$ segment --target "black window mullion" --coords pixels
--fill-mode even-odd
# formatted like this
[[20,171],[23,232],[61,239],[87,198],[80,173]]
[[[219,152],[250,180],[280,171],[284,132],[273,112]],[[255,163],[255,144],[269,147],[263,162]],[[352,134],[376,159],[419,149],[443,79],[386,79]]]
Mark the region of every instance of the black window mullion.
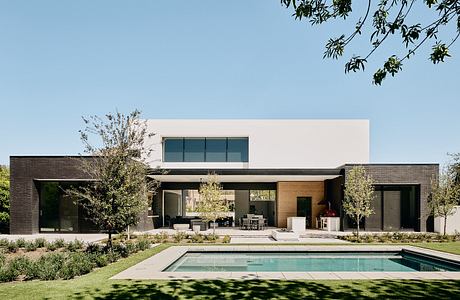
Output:
[[225,156],[226,154],[225,162],[228,162],[228,138],[226,138],[226,145]]

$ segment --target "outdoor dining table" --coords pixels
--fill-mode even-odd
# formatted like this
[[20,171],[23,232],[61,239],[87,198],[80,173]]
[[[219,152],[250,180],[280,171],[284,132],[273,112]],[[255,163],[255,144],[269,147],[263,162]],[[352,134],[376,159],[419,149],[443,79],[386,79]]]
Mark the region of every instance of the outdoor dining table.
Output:
[[242,221],[247,220],[249,219],[250,225],[251,230],[253,228],[257,228],[257,230],[260,230],[259,221],[259,220],[263,220],[265,225],[266,219],[267,218],[256,218],[252,217],[254,218],[242,218]]

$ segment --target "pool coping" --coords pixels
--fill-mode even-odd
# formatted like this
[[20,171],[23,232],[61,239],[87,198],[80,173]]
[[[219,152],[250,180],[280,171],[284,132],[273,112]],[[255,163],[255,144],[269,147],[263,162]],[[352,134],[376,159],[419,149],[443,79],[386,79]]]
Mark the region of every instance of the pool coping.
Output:
[[370,251],[400,251],[404,250],[418,254],[428,256],[432,256],[454,262],[460,264],[460,255],[457,255],[413,246],[397,245],[353,245],[341,246],[337,245],[327,246],[305,245],[294,246],[290,245],[273,245],[268,246],[252,245],[236,245],[234,246],[172,246],[145,260],[117,274],[109,279],[158,280],[173,280],[177,279],[182,280],[200,279],[217,280],[233,279],[242,280],[254,279],[301,280],[356,280],[389,279],[446,280],[460,280],[460,272],[163,272],[169,265],[178,259],[188,251],[199,252],[264,252],[283,251],[287,252],[316,251],[345,251],[349,252]]

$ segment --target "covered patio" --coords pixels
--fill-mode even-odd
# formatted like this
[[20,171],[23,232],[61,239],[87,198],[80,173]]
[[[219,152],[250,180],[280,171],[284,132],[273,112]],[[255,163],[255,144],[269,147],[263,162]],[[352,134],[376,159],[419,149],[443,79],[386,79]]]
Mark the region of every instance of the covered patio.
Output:
[[275,228],[284,228],[288,227],[287,221],[289,217],[300,217],[305,218],[305,229],[316,229],[320,227],[319,217],[331,211],[331,203],[326,200],[327,191],[332,190],[331,185],[341,177],[339,169],[194,169],[171,169],[159,174],[153,174],[149,177],[162,182],[158,192],[153,198],[152,213],[154,228],[169,229],[191,229],[199,224],[201,232],[211,227],[201,222],[196,207],[200,200],[199,189],[201,183],[205,181],[208,174],[217,174],[223,188],[222,199],[228,204],[229,210],[224,218],[217,220],[218,231],[231,229],[230,234],[245,232],[256,235],[261,235],[265,231],[270,232]]

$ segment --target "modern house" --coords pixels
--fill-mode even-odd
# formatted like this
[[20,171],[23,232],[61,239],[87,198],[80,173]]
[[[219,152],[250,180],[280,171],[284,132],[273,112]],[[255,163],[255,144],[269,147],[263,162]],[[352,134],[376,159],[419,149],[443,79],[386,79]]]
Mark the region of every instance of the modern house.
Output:
[[[198,188],[209,173],[217,174],[224,190],[223,196],[231,208],[225,226],[238,226],[242,216],[249,214],[259,214],[265,217],[269,226],[286,227],[288,217],[297,216],[306,217],[307,228],[316,228],[316,219],[327,210],[336,212],[340,219],[340,230],[349,230],[356,225],[342,212],[343,189],[346,175],[354,165],[363,165],[377,184],[373,207],[376,213],[362,222],[361,227],[369,231],[432,231],[432,223],[426,209],[432,178],[438,175],[439,164],[369,164],[369,122],[365,120],[148,120],[149,131],[155,134],[146,144],[154,150],[148,161],[152,170],[160,169],[166,172],[152,173],[151,177],[161,182],[161,186],[152,200],[152,206],[142,215],[138,230],[145,230],[166,226],[196,217],[196,205],[199,200]],[[98,229],[85,220],[83,210],[61,192],[66,185],[83,183],[89,180],[78,168],[78,161],[71,157],[58,156],[12,156],[10,160],[11,176],[11,234],[30,234],[40,232],[90,232]]]

